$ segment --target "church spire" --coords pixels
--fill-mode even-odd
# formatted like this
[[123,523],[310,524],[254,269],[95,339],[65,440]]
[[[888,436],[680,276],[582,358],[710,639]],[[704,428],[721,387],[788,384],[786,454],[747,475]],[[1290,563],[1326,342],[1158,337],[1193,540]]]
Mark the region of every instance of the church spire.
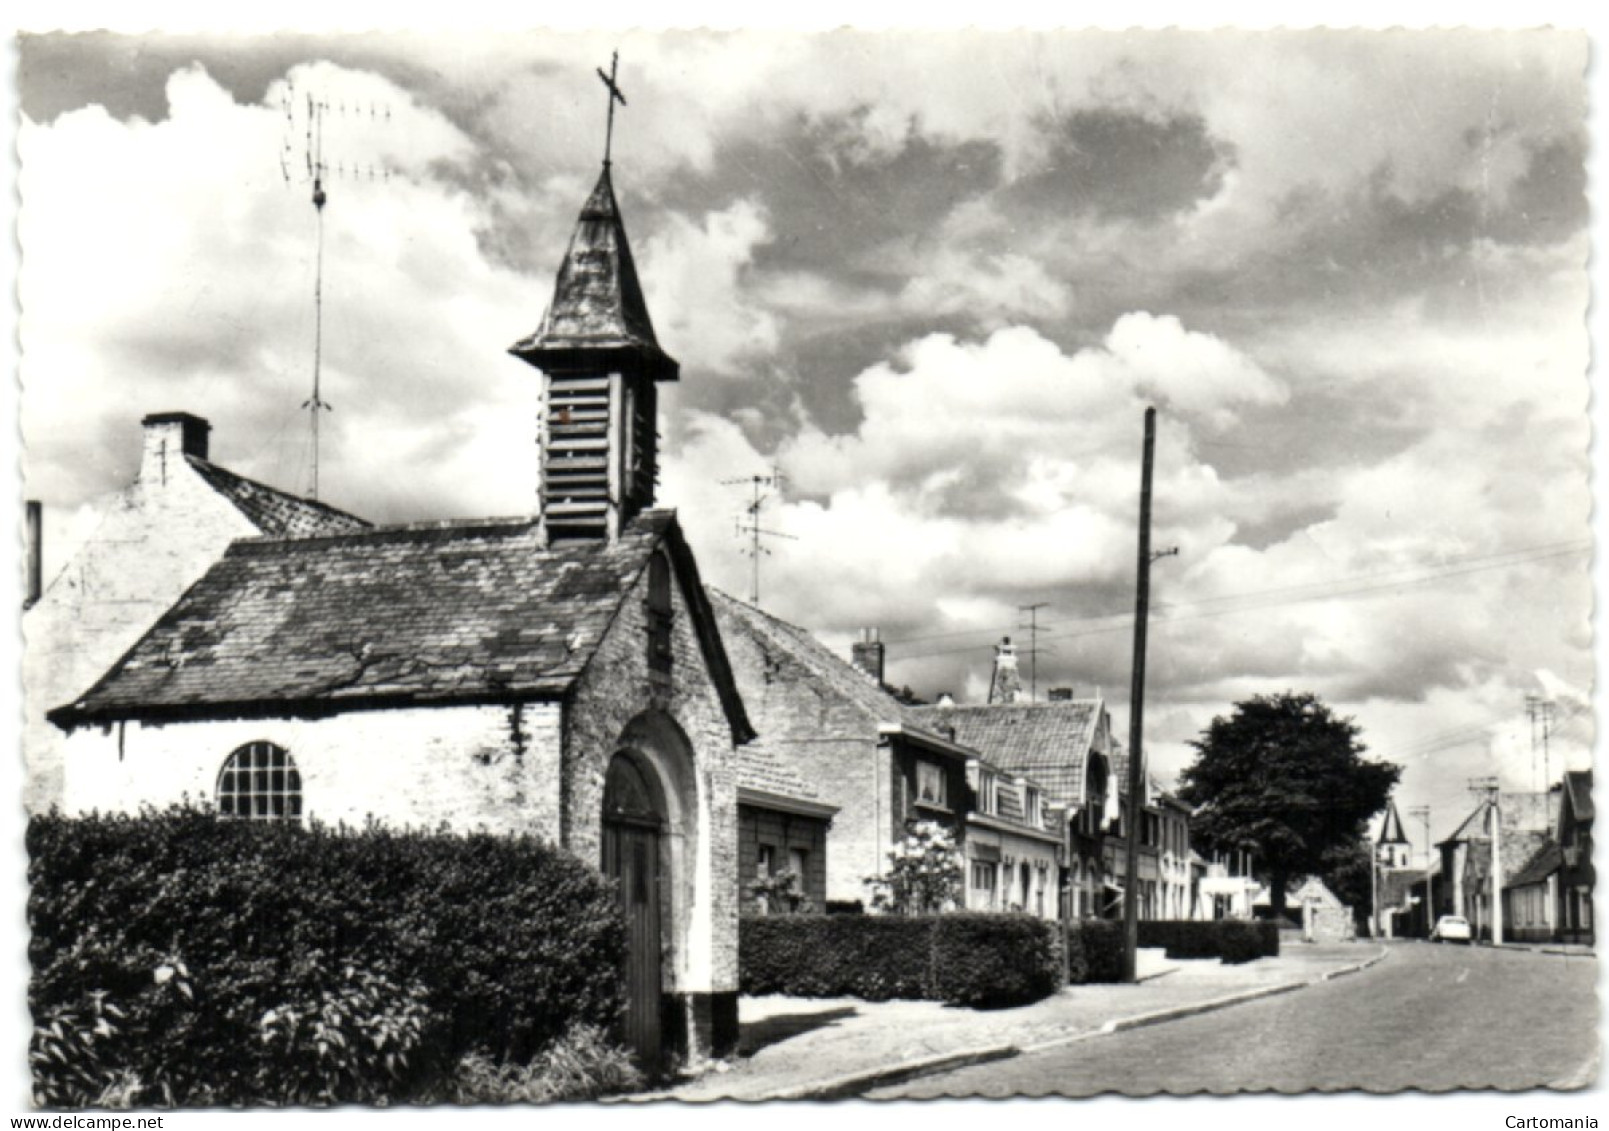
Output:
[[653,505],[657,478],[657,381],[678,380],[679,364],[658,345],[612,185],[610,153],[614,104],[626,105],[615,81],[613,63],[609,75],[599,72],[609,89],[609,135],[601,174],[581,213],[556,279],[553,298],[536,332],[512,346],[509,352],[544,373],[544,404],[539,440],[543,451],[539,505],[551,537],[614,538],[636,513]]
[[1406,836],[1394,800],[1388,800],[1388,806],[1376,843],[1376,860],[1389,868],[1407,867],[1411,853],[1411,845]]

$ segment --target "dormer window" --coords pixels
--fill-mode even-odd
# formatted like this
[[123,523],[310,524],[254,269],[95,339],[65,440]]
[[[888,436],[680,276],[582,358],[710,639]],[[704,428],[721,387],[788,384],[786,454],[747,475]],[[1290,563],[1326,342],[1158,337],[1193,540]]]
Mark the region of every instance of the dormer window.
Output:
[[1042,826],[1041,797],[1038,789],[1032,786],[1024,786],[1024,818],[1029,825],[1036,828]]
[[944,808],[948,803],[945,776],[941,767],[936,763],[920,760],[916,763],[917,793],[918,803]]

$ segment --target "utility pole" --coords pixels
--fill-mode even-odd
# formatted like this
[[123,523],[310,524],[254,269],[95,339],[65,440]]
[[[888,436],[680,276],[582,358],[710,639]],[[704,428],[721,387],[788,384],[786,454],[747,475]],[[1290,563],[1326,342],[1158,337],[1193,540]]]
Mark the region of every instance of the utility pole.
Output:
[[1029,617],[1030,645],[1029,651],[1031,683],[1030,702],[1037,702],[1037,656],[1039,652],[1037,644],[1037,633],[1038,629],[1037,616],[1038,610],[1048,607],[1048,602],[1039,602],[1018,607],[1018,612],[1027,613]]
[[1488,904],[1492,930],[1491,936],[1493,945],[1503,945],[1502,883],[1503,877],[1501,862],[1501,818],[1499,781],[1496,776],[1470,779],[1469,785],[1471,790],[1485,794],[1488,806],[1488,819],[1491,823],[1491,866],[1489,871],[1490,897]]
[[1123,819],[1125,839],[1124,945],[1123,974],[1126,982],[1135,982],[1138,938],[1138,849],[1142,826],[1145,773],[1143,763],[1143,719],[1150,567],[1154,559],[1178,553],[1176,548],[1152,554],[1150,532],[1156,410],[1148,406],[1144,418],[1144,439],[1138,539],[1136,609],[1134,628],[1128,775],[1128,802]]
[[1375,841],[1370,843],[1371,863],[1371,932],[1370,939],[1374,940],[1378,939],[1380,931],[1379,925],[1378,886],[1379,843]]
[[1426,937],[1433,925],[1434,913],[1432,898],[1431,845],[1430,821],[1431,809],[1429,805],[1413,806],[1409,811],[1410,817],[1419,817],[1423,824],[1425,839],[1425,893]]

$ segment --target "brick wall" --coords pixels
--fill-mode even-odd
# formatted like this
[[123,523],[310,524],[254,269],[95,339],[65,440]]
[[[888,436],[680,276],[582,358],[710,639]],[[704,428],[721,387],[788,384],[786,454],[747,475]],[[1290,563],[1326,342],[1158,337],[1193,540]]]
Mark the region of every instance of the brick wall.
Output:
[[774,869],[779,871],[790,866],[791,849],[805,852],[805,865],[802,887],[814,910],[823,911],[827,896],[828,823],[825,819],[739,804],[738,856],[740,907],[745,914],[758,910],[749,886],[760,874],[761,845],[772,847]]
[[816,789],[822,801],[838,807],[829,835],[825,899],[869,901],[865,878],[885,871],[895,818],[891,811],[891,776],[888,749],[879,746],[877,726],[892,719],[874,717],[857,705],[831,693],[813,673],[793,657],[756,638],[736,617],[721,617],[723,638],[748,715],[769,746],[783,754]]
[[560,709],[552,703],[514,706],[440,707],[351,712],[319,720],[273,719],[186,722],[155,726],[134,723],[75,731],[67,740],[66,809],[135,812],[143,805],[165,806],[185,797],[212,805],[219,773],[231,752],[248,743],[265,740],[288,750],[301,774],[306,816],[328,823],[361,824],[372,818],[394,826],[436,828],[444,822],[456,829],[535,834],[556,840],[558,832],[557,791]]
[[102,523],[66,568],[49,583],[40,601],[23,615],[25,706],[24,747],[27,776],[24,801],[30,811],[42,811],[63,800],[63,735],[43,718],[47,710],[69,703],[85,691],[219,558],[232,540],[260,533],[235,507],[216,494],[181,456],[177,428],[164,449],[155,429],[147,431],[145,457],[137,480],[109,501]]
[[[600,859],[603,786],[607,767],[629,725],[641,728],[644,712],[675,725],[670,731],[659,721],[634,733],[633,743],[664,748],[650,753],[668,760],[661,772],[683,810],[680,829],[670,829],[678,857],[671,872],[677,904],[667,922],[677,942],[666,971],[666,989],[686,993],[736,992],[737,984],[737,848],[736,757],[729,723],[705,664],[680,583],[672,584],[672,674],[670,695],[657,704],[650,697],[647,663],[646,570],[626,599],[573,693],[565,719],[565,794],[561,802],[565,845],[580,858],[596,865]],[[685,739],[690,764],[676,769],[678,737]]]

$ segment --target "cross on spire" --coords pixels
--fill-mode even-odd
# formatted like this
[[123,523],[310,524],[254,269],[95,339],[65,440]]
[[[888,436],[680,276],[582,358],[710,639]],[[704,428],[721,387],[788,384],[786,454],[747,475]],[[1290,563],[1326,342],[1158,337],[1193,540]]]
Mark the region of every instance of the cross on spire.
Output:
[[612,135],[615,103],[625,106],[627,102],[616,81],[618,61],[618,50],[612,53],[610,73],[606,74],[598,67],[597,74],[609,91],[604,166],[608,167],[611,163]]

